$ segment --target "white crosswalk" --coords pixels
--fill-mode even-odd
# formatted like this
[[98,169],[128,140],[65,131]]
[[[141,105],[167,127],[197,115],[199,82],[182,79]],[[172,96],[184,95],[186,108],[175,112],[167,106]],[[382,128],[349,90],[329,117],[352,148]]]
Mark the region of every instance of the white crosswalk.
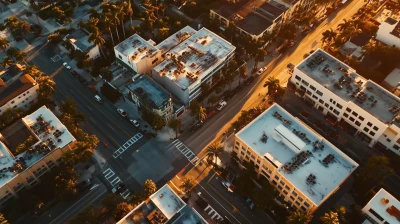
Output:
[[119,148],[113,153],[113,157],[116,158],[122,154],[124,152],[132,145],[144,136],[140,133],[138,133],[135,135],[130,139],[126,142]]
[[172,143],[189,161],[191,163],[194,165],[199,161],[199,159],[196,155],[196,154],[191,151],[187,146],[183,144],[180,140],[177,139],[172,142]]
[[209,204],[204,210],[207,214],[209,216],[214,220],[217,221],[222,221],[224,220],[221,215],[218,214],[217,211],[215,211]]
[[[120,178],[117,176],[116,176],[114,171],[110,168],[107,168],[103,173],[103,174],[105,178],[111,185],[111,186],[115,187],[117,185],[122,182]],[[125,199],[129,198],[127,197],[132,193],[128,190],[130,189],[125,189],[125,191],[120,193],[121,196]]]

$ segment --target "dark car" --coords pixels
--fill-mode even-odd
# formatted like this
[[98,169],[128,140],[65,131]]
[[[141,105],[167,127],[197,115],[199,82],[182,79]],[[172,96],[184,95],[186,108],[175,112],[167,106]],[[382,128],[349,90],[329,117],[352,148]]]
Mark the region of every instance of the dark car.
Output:
[[77,78],[78,76],[79,78],[79,75],[76,71],[72,70],[71,73],[73,76]]
[[242,198],[248,206],[250,209],[254,209],[255,205],[253,201],[250,197],[246,196],[243,196]]
[[89,179],[86,180],[81,182],[76,185],[76,186],[79,190],[83,190],[91,185],[91,180]]
[[194,132],[199,129],[202,125],[202,122],[199,122],[197,123],[190,128],[189,131],[193,133]]
[[255,80],[254,76],[251,76],[245,80],[244,85],[247,86],[248,85]]
[[113,193],[118,194],[122,192],[122,191],[126,189],[126,185],[122,183],[121,182],[118,186],[113,188],[112,191]]
[[88,84],[87,83],[87,82],[83,77],[79,76],[78,78],[80,82],[84,85]]
[[227,101],[234,97],[234,96],[237,92],[234,90],[230,91],[228,90],[224,92],[223,95],[224,100]]

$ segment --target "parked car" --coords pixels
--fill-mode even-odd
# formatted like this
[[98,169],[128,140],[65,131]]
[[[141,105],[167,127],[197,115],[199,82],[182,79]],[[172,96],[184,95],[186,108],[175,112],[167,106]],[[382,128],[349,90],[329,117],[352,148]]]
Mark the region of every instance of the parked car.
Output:
[[94,93],[97,94],[98,92],[95,88],[95,87],[91,85],[90,87],[89,85],[89,89]]
[[201,122],[199,122],[197,123],[190,128],[189,131],[193,133],[194,132],[201,127],[203,123]]
[[245,80],[244,85],[247,86],[248,85],[255,80],[254,76],[251,76]]
[[81,76],[78,77],[78,78],[81,83],[81,84],[86,85],[87,83],[86,79],[85,79]]
[[97,102],[101,104],[103,104],[103,102],[100,96],[96,95],[94,97]]
[[112,189],[112,193],[118,194],[122,192],[122,191],[126,189],[126,185],[122,183],[121,183]]
[[224,100],[221,100],[218,104],[216,108],[218,111],[222,110],[227,104]]
[[228,90],[223,93],[223,99],[226,101],[230,100],[232,98],[236,95],[237,91],[237,89],[233,89],[235,90]]
[[117,111],[121,116],[125,118],[126,116],[127,118],[127,113],[122,109],[118,108]]
[[263,66],[265,67],[261,67],[257,72],[257,74],[258,76],[262,74],[267,68],[267,66]]
[[253,201],[250,197],[246,196],[242,196],[242,198],[248,206],[250,209],[254,209],[255,205]]
[[72,75],[77,78],[78,76],[79,78],[79,75],[75,70],[71,70]]
[[131,124],[132,124],[136,127],[139,127],[140,125],[138,121],[133,119],[131,119],[129,120]]
[[71,69],[71,65],[70,67],[66,61],[65,63],[64,61],[63,66],[69,70]]
[[233,184],[227,181],[221,181],[221,183],[228,191],[229,192],[233,192],[234,191],[234,187]]

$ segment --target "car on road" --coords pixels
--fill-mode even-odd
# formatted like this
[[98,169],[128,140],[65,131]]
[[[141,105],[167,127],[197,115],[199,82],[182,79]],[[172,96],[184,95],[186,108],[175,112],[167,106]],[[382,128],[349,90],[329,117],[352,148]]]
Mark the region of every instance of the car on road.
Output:
[[103,102],[100,96],[96,95],[95,94],[94,98],[98,103],[103,104]]
[[70,67],[66,61],[65,63],[64,61],[63,66],[69,70],[71,69],[71,65]]
[[126,189],[126,185],[122,183],[121,183],[112,189],[112,193],[118,194],[122,192],[122,191]]
[[129,120],[131,124],[132,124],[136,127],[139,127],[140,125],[138,121],[133,119],[131,119]]
[[267,66],[263,66],[265,67],[261,67],[257,72],[257,75],[260,76],[267,68]]
[[78,78],[81,83],[81,84],[86,85],[87,83],[86,79],[85,79],[81,76],[78,77]]
[[255,205],[255,204],[251,198],[247,196],[242,196],[242,198],[248,206],[250,209],[254,209]]
[[71,70],[71,74],[75,77],[77,77],[75,78],[79,77],[79,75],[75,70]]
[[222,100],[218,103],[218,104],[216,108],[219,112],[220,111],[227,105],[226,101]]
[[80,190],[84,190],[85,188],[90,186],[91,185],[91,181],[92,180],[88,179],[86,180],[85,180],[77,184],[76,187]]
[[234,191],[234,187],[233,184],[227,181],[221,181],[221,183],[228,191],[229,192],[233,192]]
[[118,108],[117,111],[121,116],[125,118],[126,116],[127,118],[127,113],[122,109]]
[[199,122],[197,123],[190,128],[189,131],[192,133],[199,129],[202,125],[202,122]]

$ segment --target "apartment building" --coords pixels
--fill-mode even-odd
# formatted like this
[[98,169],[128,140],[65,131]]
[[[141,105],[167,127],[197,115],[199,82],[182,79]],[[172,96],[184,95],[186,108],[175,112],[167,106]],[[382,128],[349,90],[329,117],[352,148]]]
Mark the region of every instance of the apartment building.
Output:
[[114,47],[115,56],[118,63],[128,69],[135,73],[140,74],[144,74],[151,75],[151,69],[161,61],[161,54],[160,50],[155,47],[155,43],[151,40],[147,41],[138,35],[135,34],[125,40]]
[[[164,60],[152,69],[152,77],[167,90],[172,93],[186,105],[201,94],[201,89],[200,87],[202,83],[207,83],[213,86],[212,77],[225,65],[233,58],[236,47],[216,34],[205,28],[203,28],[193,34],[189,32],[185,32],[184,41],[179,41],[179,38],[168,38],[156,46],[175,46],[167,51],[164,55]],[[178,32],[175,36],[182,32]]]
[[382,188],[375,195],[366,205],[362,210],[363,214],[365,215],[366,219],[362,224],[393,224],[400,223],[400,204],[399,200],[392,196],[392,195]]
[[173,106],[172,99],[168,91],[167,91],[157,83],[149,77],[145,75],[136,75],[133,81],[126,86],[129,91],[132,100],[140,113],[144,110],[160,115],[163,119],[166,122],[174,116],[174,110]]
[[352,68],[320,49],[318,49],[312,54],[295,67],[290,82],[296,86],[296,93],[324,114],[331,121],[340,125],[370,146],[385,150],[389,149],[400,156],[400,98],[396,96],[376,83],[361,76]]
[[383,82],[381,84],[382,86],[392,93],[397,96],[400,96],[400,67],[396,67],[391,73],[387,75]]
[[280,200],[285,201],[297,210],[308,211],[312,212],[328,199],[331,195],[337,191],[359,165],[328,141],[277,104],[274,104],[241,130],[235,136],[235,143],[233,151],[241,161],[246,161],[254,164],[256,171],[260,177],[264,178],[277,188]]
[[291,4],[276,0],[269,1],[259,0],[237,0],[232,1],[224,1],[212,9],[210,11],[210,17],[219,21],[222,30],[224,30],[230,25],[234,24],[237,28],[237,34],[248,36],[253,39],[257,40],[267,33],[270,33],[283,19],[286,12],[291,6]]
[[4,113],[8,109],[14,109],[18,108],[27,109],[36,101],[38,96],[37,91],[39,88],[38,84],[30,75],[26,74],[19,77],[19,78],[14,81],[8,84],[0,78],[0,114]]
[[50,110],[43,106],[31,114],[16,122],[0,133],[0,205],[14,196],[18,196],[18,192],[25,188],[29,188],[40,182],[40,176],[47,172],[52,168],[60,163],[63,152],[72,148],[76,141],[75,139],[67,129],[60,121]]
[[185,203],[173,190],[168,184],[166,184],[156,192],[152,195],[145,201],[140,204],[130,212],[123,218],[116,223],[119,224],[124,224],[155,223],[162,224],[167,223],[186,224],[206,224],[208,223],[196,210]]
[[77,50],[88,54],[89,58],[94,59],[100,57],[100,54],[99,47],[95,44],[89,41],[89,33],[88,33],[83,29],[79,29],[68,35],[63,40],[67,40],[71,43],[75,50]]

